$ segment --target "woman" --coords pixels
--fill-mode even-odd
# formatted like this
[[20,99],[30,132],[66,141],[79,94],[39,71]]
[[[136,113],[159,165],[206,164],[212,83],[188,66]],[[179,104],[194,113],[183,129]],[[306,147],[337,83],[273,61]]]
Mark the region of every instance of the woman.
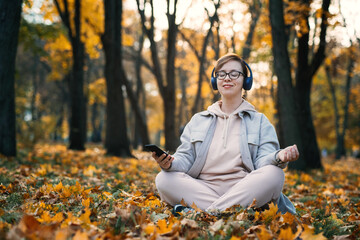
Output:
[[[212,85],[214,89],[218,89],[221,95],[221,100],[212,105],[205,111],[195,114],[185,128],[180,138],[181,144],[173,156],[164,154],[157,158],[154,152],[152,156],[163,170],[156,177],[156,186],[162,200],[172,205],[179,204],[182,199],[190,206],[195,203],[197,207],[208,212],[214,212],[222,211],[234,205],[240,205],[247,208],[256,198],[256,207],[261,207],[270,202],[278,203],[279,210],[283,213],[288,212],[295,214],[295,209],[291,202],[281,193],[284,182],[284,173],[282,169],[286,167],[288,162],[298,160],[299,154],[296,145],[280,150],[278,140],[274,128],[266,117],[262,114],[257,112],[253,106],[242,98],[242,89],[250,90],[252,83],[252,76],[250,67],[236,54],[227,54],[219,59],[216,63],[212,75]],[[248,77],[248,68],[250,72],[250,77]]]

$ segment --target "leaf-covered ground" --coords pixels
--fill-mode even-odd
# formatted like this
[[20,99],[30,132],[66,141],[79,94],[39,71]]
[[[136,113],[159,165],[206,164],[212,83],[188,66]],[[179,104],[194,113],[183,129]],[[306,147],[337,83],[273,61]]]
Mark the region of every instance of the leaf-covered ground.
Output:
[[14,159],[0,158],[0,239],[126,239],[300,239],[359,239],[360,235],[360,161],[352,159],[335,162],[328,159],[324,163],[324,171],[314,171],[306,173],[287,171],[284,191],[297,207],[298,216],[288,214],[282,215],[277,212],[277,206],[271,205],[266,211],[252,208],[244,209],[235,206],[216,218],[201,211],[174,217],[171,212],[171,207],[161,202],[154,184],[155,176],[160,169],[150,157],[150,153],[135,152],[137,159],[127,159],[105,156],[103,149],[95,146],[90,147],[84,152],[70,151],[63,145],[39,145],[31,152],[19,150],[18,157]]

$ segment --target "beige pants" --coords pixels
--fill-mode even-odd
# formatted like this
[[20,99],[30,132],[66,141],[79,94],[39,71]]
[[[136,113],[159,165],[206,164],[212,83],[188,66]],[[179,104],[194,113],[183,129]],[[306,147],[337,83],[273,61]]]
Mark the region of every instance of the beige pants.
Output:
[[155,182],[159,193],[162,200],[172,205],[179,204],[182,199],[190,206],[194,203],[201,209],[207,211],[214,210],[218,210],[222,211],[229,207],[240,204],[243,207],[248,207],[256,198],[256,206],[260,207],[271,201],[276,201],[280,196],[284,182],[284,173],[282,169],[273,165],[269,165],[246,174],[243,178],[218,182],[210,182],[193,178],[186,174],[181,172],[169,172],[161,171],[157,176]]

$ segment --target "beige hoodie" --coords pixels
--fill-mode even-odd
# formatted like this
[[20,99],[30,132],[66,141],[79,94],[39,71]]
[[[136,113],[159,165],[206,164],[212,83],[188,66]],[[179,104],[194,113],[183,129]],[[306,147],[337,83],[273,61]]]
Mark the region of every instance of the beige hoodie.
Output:
[[240,128],[241,120],[238,113],[245,111],[256,111],[252,105],[246,101],[243,101],[237,109],[233,113],[229,114],[224,113],[221,109],[222,102],[219,101],[208,107],[208,111],[214,113],[217,117],[216,127],[215,131],[207,156],[205,164],[199,176],[200,179],[218,184],[218,181],[236,180],[245,176],[246,176],[247,172],[243,166],[240,149]]

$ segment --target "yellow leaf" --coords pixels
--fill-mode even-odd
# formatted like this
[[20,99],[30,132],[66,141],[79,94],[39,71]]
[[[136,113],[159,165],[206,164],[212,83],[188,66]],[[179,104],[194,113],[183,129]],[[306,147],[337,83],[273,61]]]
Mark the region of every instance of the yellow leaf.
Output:
[[191,206],[191,208],[192,208],[197,212],[201,212],[201,209],[197,207],[197,205],[193,202]]
[[281,229],[280,232],[279,236],[278,237],[279,240],[291,240],[295,239],[295,234],[293,234],[291,228],[289,227],[285,229]]
[[145,230],[144,228],[145,233],[149,235],[153,233],[154,233],[155,229],[155,228],[154,224],[150,223],[151,224],[146,225]]
[[59,223],[63,221],[64,219],[63,213],[61,212],[57,213],[54,217],[52,217],[51,221],[54,222]]
[[38,219],[39,222],[44,223],[50,223],[51,221],[51,217],[48,211],[44,211],[40,218],[41,219]]
[[37,173],[39,176],[43,176],[46,175],[47,171],[46,166],[44,165],[40,165],[40,169],[38,169]]
[[302,172],[300,178],[301,182],[312,182],[312,178],[309,174],[303,173]]
[[301,239],[305,239],[318,240],[323,240],[327,239],[321,234],[323,233],[320,233],[316,235],[314,234],[314,230],[311,226],[305,225],[304,226],[303,225],[304,229],[304,230],[300,236]]
[[234,236],[233,236],[229,239],[232,240],[241,240],[241,238]]
[[82,232],[79,230],[78,230],[73,238],[73,240],[87,240],[89,239],[86,233],[87,232]]
[[56,185],[54,189],[56,192],[60,192],[63,188],[63,185],[61,181],[60,182],[60,183]]
[[159,199],[155,198],[154,200],[148,200],[145,202],[145,206],[148,207],[152,208],[156,208],[161,206],[161,203]]
[[71,174],[77,174],[79,169],[76,167],[71,167]]
[[268,240],[273,239],[273,238],[272,234],[263,226],[260,226],[259,229],[260,229],[260,233],[257,233],[256,231],[256,235],[259,239],[264,240]]
[[339,196],[342,195],[346,195],[345,191],[341,188],[340,189],[336,189],[334,192],[335,194]]
[[254,217],[254,222],[258,221],[260,218],[260,212],[256,211]]
[[90,177],[94,176],[93,175],[96,171],[97,170],[96,167],[95,167],[91,165],[89,165],[84,171],[84,175]]
[[162,234],[166,233],[171,232],[172,228],[169,224],[169,226],[167,225],[166,220],[162,219],[160,219],[157,223],[157,227],[158,231],[156,231],[160,234]]
[[332,219],[333,219],[339,224],[344,224],[344,222],[340,219],[337,217],[336,213],[332,212],[331,215]]
[[82,223],[89,224],[91,223],[90,218],[90,216],[91,212],[89,208],[86,208],[85,211],[86,212],[82,214],[79,218],[82,222]]
[[82,200],[82,204],[85,208],[89,208],[90,206],[90,198],[85,199],[87,200]]
[[69,189],[67,188],[63,188],[61,195],[62,197],[67,198],[71,196],[71,193]]
[[55,240],[66,240],[68,237],[69,233],[67,229],[60,229],[62,230],[58,230],[55,235]]
[[142,194],[140,191],[136,191],[134,195],[135,197],[139,197],[143,195]]
[[269,204],[269,209],[264,211],[262,214],[266,221],[267,221],[274,218],[277,214],[278,210],[278,206],[277,205],[276,206],[273,202]]
[[292,225],[295,219],[295,216],[292,214],[288,212],[286,212],[283,216],[282,214],[283,220],[284,223],[288,223],[288,224]]

